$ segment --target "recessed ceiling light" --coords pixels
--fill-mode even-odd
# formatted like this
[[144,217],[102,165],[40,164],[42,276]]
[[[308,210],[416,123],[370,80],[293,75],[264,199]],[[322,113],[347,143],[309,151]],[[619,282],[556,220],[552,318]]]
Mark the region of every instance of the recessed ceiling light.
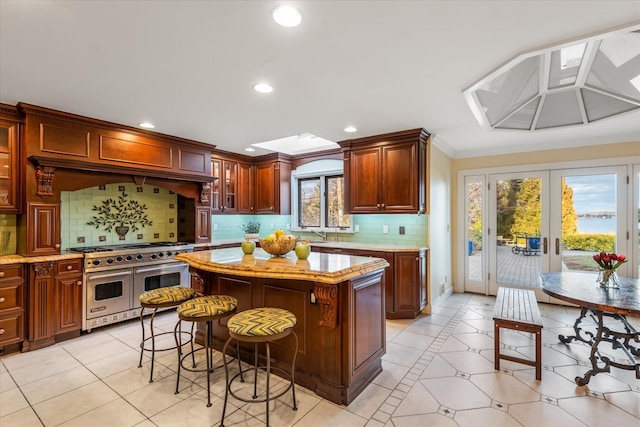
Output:
[[138,124],[140,125],[139,126],[146,129],[151,129],[155,128],[155,125],[153,123],[147,122],[142,122]]
[[346,132],[352,133],[357,131],[357,128],[353,126],[348,126],[343,130]]
[[282,26],[287,27],[295,27],[301,23],[301,14],[295,8],[288,6],[281,6],[276,8],[272,12],[272,17],[276,23]]
[[273,87],[266,83],[258,83],[254,85],[254,89],[257,91],[261,93],[270,93],[273,91]]
[[255,150],[255,149],[251,147],[247,147],[246,149],[245,147],[245,151],[250,152],[254,152]]

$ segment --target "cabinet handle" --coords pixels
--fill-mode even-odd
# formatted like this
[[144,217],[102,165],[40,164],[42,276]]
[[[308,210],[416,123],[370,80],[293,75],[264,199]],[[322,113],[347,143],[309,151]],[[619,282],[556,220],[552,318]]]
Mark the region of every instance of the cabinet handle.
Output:
[[1,329],[0,330],[0,335],[3,335],[5,333],[5,329],[3,328]]
[[270,209],[272,212],[274,210],[273,206],[271,206]]
[[381,204],[383,210],[385,208],[385,204],[383,204],[385,203]]
[[379,209],[381,205],[378,203],[377,206]]
[[71,265],[69,265],[65,268],[68,270],[72,270],[73,268],[73,266]]
[[0,272],[0,278],[5,276],[5,272]]
[[3,297],[0,297],[0,303],[6,302],[4,301],[7,300]]
[[58,249],[62,246],[58,243],[54,245],[54,248]]
[[82,286],[82,281],[77,281],[77,285],[80,286]]

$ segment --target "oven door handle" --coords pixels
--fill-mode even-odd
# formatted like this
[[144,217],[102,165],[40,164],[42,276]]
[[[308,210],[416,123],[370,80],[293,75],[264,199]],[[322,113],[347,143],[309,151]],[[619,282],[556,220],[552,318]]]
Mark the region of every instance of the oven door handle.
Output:
[[156,271],[168,271],[169,269],[176,268],[180,268],[180,269],[184,268],[187,264],[183,263],[175,263],[171,264],[167,264],[159,265],[144,268],[136,268],[135,271],[136,274],[140,273],[144,273]]
[[87,278],[89,280],[101,279],[120,276],[131,275],[132,275],[132,271],[128,270],[129,271],[117,272],[102,274],[88,275]]

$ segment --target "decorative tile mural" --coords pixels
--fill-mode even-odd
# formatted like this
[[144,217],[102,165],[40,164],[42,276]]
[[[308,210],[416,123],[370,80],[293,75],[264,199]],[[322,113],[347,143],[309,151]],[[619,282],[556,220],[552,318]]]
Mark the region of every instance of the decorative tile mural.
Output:
[[[131,182],[131,184],[110,184],[69,192],[61,191],[61,241],[63,250],[69,247],[117,244],[176,240],[170,236],[177,235],[177,227],[175,219],[177,215],[177,195],[170,191],[150,185],[139,186]],[[97,226],[88,224],[97,213],[92,207],[102,205],[104,201],[109,199],[118,200],[124,192],[130,200],[146,207],[143,214],[147,216],[148,223],[143,227],[138,225],[136,230],[129,231],[121,241],[114,229],[106,231],[104,225]],[[78,242],[84,238],[84,244]]]

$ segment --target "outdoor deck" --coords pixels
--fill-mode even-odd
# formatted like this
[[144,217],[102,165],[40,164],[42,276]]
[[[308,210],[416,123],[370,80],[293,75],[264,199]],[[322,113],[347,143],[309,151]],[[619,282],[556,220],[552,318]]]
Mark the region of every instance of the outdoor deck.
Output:
[[[511,250],[511,246],[497,246],[497,283],[502,284],[508,284],[526,287],[538,287],[538,278],[541,272],[539,255],[532,255],[526,256],[522,254],[513,254]],[[481,251],[476,251],[469,258],[469,277],[481,277]]]

